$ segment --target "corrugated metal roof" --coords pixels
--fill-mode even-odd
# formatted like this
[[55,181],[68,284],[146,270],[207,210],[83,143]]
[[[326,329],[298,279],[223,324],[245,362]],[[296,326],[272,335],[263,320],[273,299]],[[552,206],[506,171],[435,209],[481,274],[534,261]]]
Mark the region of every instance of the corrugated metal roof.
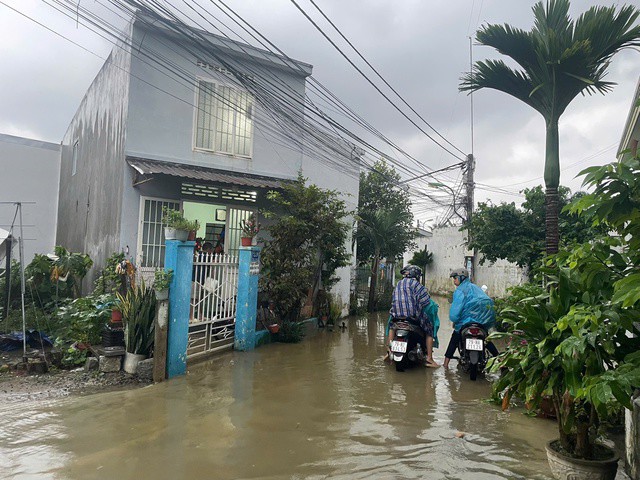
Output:
[[281,188],[284,180],[267,177],[224,171],[203,167],[137,158],[131,157],[127,157],[127,161],[132,168],[142,175],[146,175],[163,174],[175,177],[237,185],[248,186],[256,188]]

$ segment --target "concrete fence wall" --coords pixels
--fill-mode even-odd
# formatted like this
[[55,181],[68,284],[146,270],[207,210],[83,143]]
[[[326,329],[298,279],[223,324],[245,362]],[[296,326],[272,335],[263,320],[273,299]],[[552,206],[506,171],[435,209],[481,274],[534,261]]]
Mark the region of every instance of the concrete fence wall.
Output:
[[[433,253],[433,263],[426,269],[426,285],[431,293],[447,295],[453,291],[454,287],[453,283],[449,277],[449,273],[452,269],[464,267],[465,256],[472,255],[466,248],[466,232],[462,231],[457,226],[433,229],[433,236],[427,240],[427,249]],[[492,263],[487,261],[484,265],[479,265],[478,257],[475,262],[474,283],[481,285],[487,285],[489,295],[493,297],[500,297],[505,295],[508,288],[523,283],[527,281],[527,274],[525,270],[512,263],[502,260]]]

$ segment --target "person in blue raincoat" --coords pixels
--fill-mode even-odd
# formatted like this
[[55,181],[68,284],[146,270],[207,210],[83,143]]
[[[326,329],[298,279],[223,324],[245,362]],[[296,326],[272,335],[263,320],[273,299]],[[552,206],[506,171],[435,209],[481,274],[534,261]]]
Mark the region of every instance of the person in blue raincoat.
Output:
[[[463,268],[461,269],[453,270],[450,275],[456,285],[456,289],[453,295],[453,301],[450,310],[450,319],[453,324],[454,330],[445,354],[445,358],[443,366],[447,368],[451,359],[454,355],[461,338],[461,329],[466,325],[472,323],[478,323],[483,325],[487,330],[494,326],[495,322],[495,309],[493,300],[479,287],[469,280],[469,272]],[[499,352],[493,343],[487,342],[486,347],[493,356],[497,356]]]

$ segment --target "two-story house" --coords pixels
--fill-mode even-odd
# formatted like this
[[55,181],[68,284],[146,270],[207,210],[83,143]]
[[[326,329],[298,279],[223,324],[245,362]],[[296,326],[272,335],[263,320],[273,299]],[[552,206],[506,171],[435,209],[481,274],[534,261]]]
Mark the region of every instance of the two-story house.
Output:
[[[72,250],[87,252],[99,268],[113,252],[123,251],[143,269],[161,266],[164,256],[163,206],[182,209],[186,217],[199,220],[201,227],[196,236],[216,244],[224,227],[224,251],[238,250],[241,220],[260,208],[266,192],[297,176],[299,170],[313,183],[343,192],[349,205],[358,205],[358,166],[343,143],[336,142],[331,163],[322,155],[314,155],[305,118],[305,83],[312,70],[310,65],[199,30],[137,14],[89,88],[62,141],[57,242]],[[346,302],[349,294],[349,268],[342,269],[336,290]]]

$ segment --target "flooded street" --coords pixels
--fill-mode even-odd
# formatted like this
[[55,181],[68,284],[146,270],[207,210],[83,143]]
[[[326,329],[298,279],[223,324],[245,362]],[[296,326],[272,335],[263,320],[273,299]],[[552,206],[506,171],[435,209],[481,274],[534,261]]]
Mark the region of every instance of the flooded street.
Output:
[[[0,477],[16,479],[399,479],[551,479],[543,444],[557,434],[554,422],[527,417],[519,411],[504,412],[486,401],[491,385],[483,378],[471,383],[454,364],[452,370],[416,368],[400,374],[382,361],[386,315],[347,319],[347,330],[322,331],[298,344],[270,344],[249,353],[229,353],[189,368],[188,376],[146,388],[28,404],[0,405]],[[439,299],[442,325],[436,359],[440,364],[450,333],[446,300]]]

